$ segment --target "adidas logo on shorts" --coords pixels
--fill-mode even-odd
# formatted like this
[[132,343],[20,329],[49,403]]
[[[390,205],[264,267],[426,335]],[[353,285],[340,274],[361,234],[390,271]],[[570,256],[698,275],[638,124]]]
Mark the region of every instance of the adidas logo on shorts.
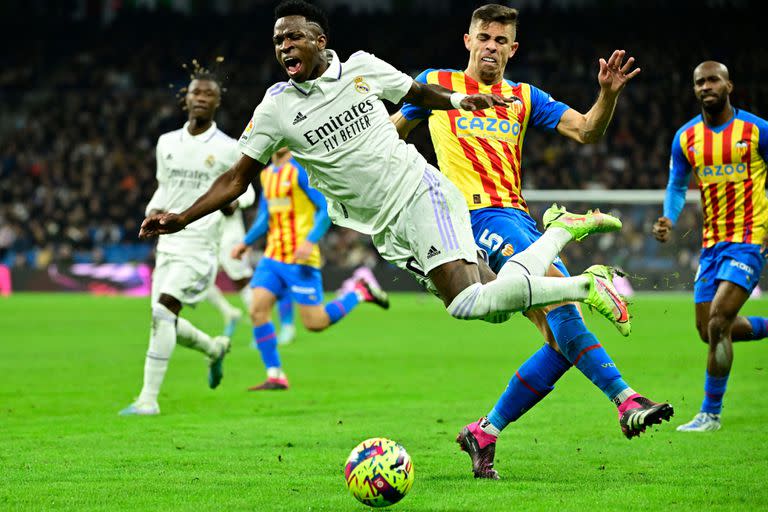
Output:
[[298,123],[307,119],[307,117],[300,112],[298,112],[292,123],[294,125],[298,124]]
[[442,253],[433,246],[430,246],[430,248],[427,254],[427,259],[429,259]]

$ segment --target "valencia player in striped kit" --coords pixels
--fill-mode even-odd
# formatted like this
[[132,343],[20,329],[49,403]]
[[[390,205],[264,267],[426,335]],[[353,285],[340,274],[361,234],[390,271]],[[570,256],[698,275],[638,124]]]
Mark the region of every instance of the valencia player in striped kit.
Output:
[[683,208],[689,175],[693,172],[700,191],[704,217],[703,234],[703,247],[694,286],[696,324],[700,338],[709,346],[704,389],[705,395],[700,412],[689,422],[678,427],[678,431],[697,432],[718,430],[721,426],[720,413],[733,358],[732,342],[758,340],[768,336],[768,318],[739,316],[739,312],[758,282],[768,254],[768,200],[765,193],[768,150],[768,122],[750,113],[731,106],[729,96],[733,89],[727,67],[719,62],[705,61],[696,67],[693,74],[694,91],[702,112],[678,130],[672,142],[669,178],[662,217],[654,224],[653,233],[659,241],[666,242]]
[[271,311],[275,303],[289,297],[297,304],[302,323],[309,331],[322,331],[344,318],[361,302],[373,303],[385,309],[389,307],[388,295],[374,283],[361,279],[356,282],[355,289],[323,305],[323,287],[320,269],[322,263],[318,242],[330,226],[326,201],[322,194],[309,186],[306,171],[285,148],[273,154],[272,164],[262,171],[260,178],[262,191],[257,215],[243,242],[232,249],[232,257],[239,259],[251,244],[266,234],[267,240],[264,256],[259,262],[250,283],[251,290],[250,313],[253,324],[253,344],[260,351],[267,373],[267,380],[261,384],[248,389],[252,391],[288,389],[289,384],[278,353],[275,329],[271,319]]
[[[600,92],[596,102],[586,114],[579,113],[535,86],[503,79],[506,64],[519,48],[516,40],[517,10],[491,3],[474,11],[464,42],[470,56],[466,70],[428,69],[416,78],[417,82],[438,85],[468,94],[486,93],[497,94],[507,99],[508,105],[472,112],[459,109],[440,111],[422,108],[408,103],[391,118],[403,138],[420,122],[427,119],[440,169],[462,192],[469,208],[475,242],[488,253],[490,268],[496,272],[515,255],[525,250],[542,236],[528,210],[521,191],[523,141],[529,127],[554,131],[581,144],[598,143],[609,124],[619,95],[626,83],[639,73],[631,56],[625,61],[625,52],[617,49],[608,60],[600,59],[598,78]],[[525,313],[539,328],[547,342],[518,369],[489,414],[463,428],[457,439],[462,449],[471,455],[475,477],[498,479],[493,464],[496,440],[501,431],[544,398],[569,368],[575,366],[617,406],[620,426],[627,439],[639,435],[649,426],[670,418],[674,411],[668,403],[657,404],[637,393],[627,384],[613,361],[595,336],[588,330],[576,305],[572,303],[559,303],[530,311]],[[558,257],[546,270],[548,276],[565,277],[570,275]]]

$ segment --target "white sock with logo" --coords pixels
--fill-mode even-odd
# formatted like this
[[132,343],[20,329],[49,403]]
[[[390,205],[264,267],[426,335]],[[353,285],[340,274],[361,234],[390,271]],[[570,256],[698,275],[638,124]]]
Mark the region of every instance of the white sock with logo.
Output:
[[494,313],[511,313],[561,302],[574,301],[582,301],[588,297],[590,282],[587,277],[582,276],[563,278],[531,276],[509,272],[485,284],[476,283],[462,290],[454,299],[447,309],[452,316],[463,319],[483,319]]
[[176,344],[176,315],[160,303],[152,305],[152,324],[148,350],[145,358],[144,377],[143,386],[137,402],[143,404],[157,405],[157,398],[168,367],[169,360]]
[[183,346],[199,351],[211,357],[218,355],[219,349],[218,345],[214,343],[209,335],[197,328],[187,320],[183,318],[178,318],[177,327],[178,343]]

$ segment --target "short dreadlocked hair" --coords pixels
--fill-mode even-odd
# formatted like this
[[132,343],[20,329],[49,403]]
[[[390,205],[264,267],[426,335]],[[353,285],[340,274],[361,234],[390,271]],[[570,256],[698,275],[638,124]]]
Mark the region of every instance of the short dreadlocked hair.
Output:
[[222,87],[222,81],[215,73],[205,70],[206,71],[194,72],[191,76],[192,80],[210,81],[214,82],[218,85],[220,90]]
[[288,16],[303,16],[309,22],[317,24],[321,29],[326,38],[329,34],[329,23],[326,14],[318,7],[303,0],[284,0],[275,8],[275,20]]

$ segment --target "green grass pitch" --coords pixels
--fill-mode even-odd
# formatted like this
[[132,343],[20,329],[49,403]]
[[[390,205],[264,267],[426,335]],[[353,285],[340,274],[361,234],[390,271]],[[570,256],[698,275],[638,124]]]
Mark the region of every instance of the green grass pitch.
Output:
[[[724,411],[724,429],[714,434],[681,434],[673,427],[691,418],[701,402],[706,348],[695,336],[692,297],[685,295],[640,296],[635,299],[633,335],[622,339],[605,320],[587,312],[587,320],[632,386],[656,400],[670,400],[677,417],[632,442],[621,436],[614,407],[577,370],[571,370],[547,399],[503,433],[496,452],[501,481],[474,481],[467,458],[453,441],[460,427],[488,411],[516,368],[540,345],[538,334],[521,315],[500,326],[450,319],[436,300],[425,295],[396,295],[388,313],[364,304],[340,324],[321,334],[301,332],[296,342],[280,351],[293,388],[288,392],[248,393],[244,389],[264,379],[258,352],[250,348],[250,329],[243,323],[236,334],[221,388],[208,390],[203,356],[177,346],[160,398],[162,416],[141,418],[116,416],[140,390],[149,323],[148,299],[23,294],[0,300],[0,370],[0,510],[354,511],[366,509],[348,494],[342,474],[344,460],[358,441],[375,436],[391,437],[404,445],[414,460],[415,485],[395,511],[537,510],[755,510],[768,508],[768,412],[765,399],[768,382],[768,347],[765,341],[738,344]],[[204,329],[220,331],[220,318],[205,304],[185,315]],[[749,301],[744,314],[768,314],[768,300]]]

